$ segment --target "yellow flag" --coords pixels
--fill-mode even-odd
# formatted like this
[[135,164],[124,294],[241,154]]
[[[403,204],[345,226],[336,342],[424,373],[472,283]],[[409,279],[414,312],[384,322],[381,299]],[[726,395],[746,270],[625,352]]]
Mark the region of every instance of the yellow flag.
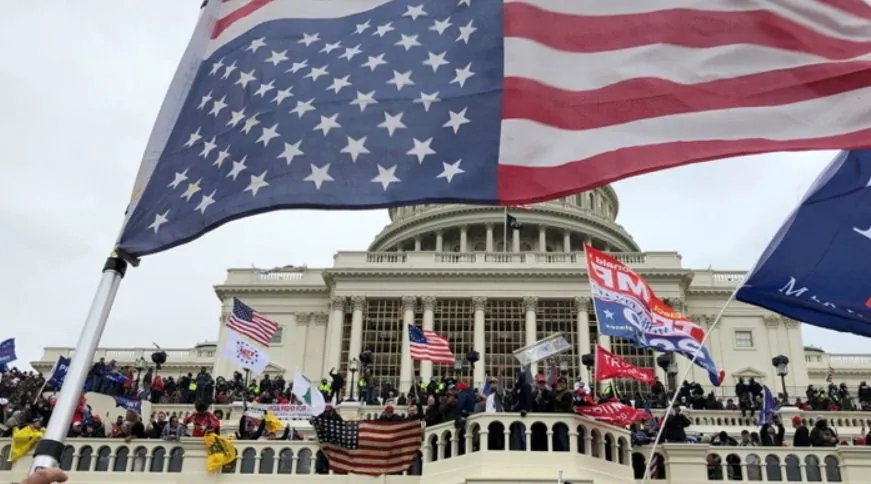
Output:
[[12,444],[9,461],[13,463],[33,449],[37,443],[43,436],[44,430],[37,430],[29,426],[23,428],[13,430]]
[[265,431],[276,434],[282,430],[283,424],[272,414],[266,413],[264,417],[265,423]]
[[231,441],[225,437],[212,433],[203,436],[203,441],[206,447],[207,453],[207,472],[216,472],[226,465],[235,461],[237,457],[237,450]]

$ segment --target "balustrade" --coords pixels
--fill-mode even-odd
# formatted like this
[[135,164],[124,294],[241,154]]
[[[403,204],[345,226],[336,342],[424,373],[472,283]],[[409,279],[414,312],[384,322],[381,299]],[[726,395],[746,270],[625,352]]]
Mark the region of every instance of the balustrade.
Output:
[[[649,446],[630,448],[630,434],[625,430],[582,417],[556,414],[484,414],[471,415],[460,428],[451,421],[426,428],[420,454],[405,475],[390,476],[384,481],[392,484],[445,483],[462,483],[472,467],[483,478],[499,480],[548,479],[559,469],[565,471],[565,478],[588,480],[595,483],[633,482],[643,474]],[[871,448],[842,446],[827,448],[724,447],[699,444],[666,444],[658,448],[659,459],[653,476],[655,481],[671,484],[727,480],[779,482],[867,482],[867,467],[871,465]],[[211,482],[206,470],[206,449],[199,439],[187,438],[179,442],[136,440],[129,443],[116,439],[69,439],[60,466],[71,473],[71,482],[197,482]],[[318,443],[313,439],[302,441],[235,441],[239,459],[222,471],[241,477],[248,474],[266,475],[293,474],[295,482],[322,482],[327,476]],[[6,463],[10,450],[10,439],[0,439],[0,483],[17,482],[29,467],[32,457],[26,456],[12,466]],[[691,418],[696,423],[700,419],[714,419],[715,425],[726,425],[734,422],[722,420],[738,416],[704,415],[697,411]],[[357,407],[359,418],[376,418],[381,411],[379,407]],[[517,459],[517,452],[532,452],[533,456]],[[861,417],[842,417],[843,422]]]

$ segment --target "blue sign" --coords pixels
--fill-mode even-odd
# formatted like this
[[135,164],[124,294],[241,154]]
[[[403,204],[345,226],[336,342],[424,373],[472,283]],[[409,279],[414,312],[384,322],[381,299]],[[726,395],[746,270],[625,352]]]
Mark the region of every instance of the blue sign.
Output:
[[812,186],[801,203],[774,237],[736,296],[738,300],[765,308],[801,322],[824,328],[871,337],[871,210],[871,150],[842,152],[822,173]]

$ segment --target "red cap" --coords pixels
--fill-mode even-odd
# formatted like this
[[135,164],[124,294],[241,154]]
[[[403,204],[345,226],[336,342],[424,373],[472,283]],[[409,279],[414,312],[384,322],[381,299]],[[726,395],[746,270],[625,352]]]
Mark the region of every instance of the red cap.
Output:
[[459,391],[463,391],[468,389],[470,387],[464,382],[460,382],[457,386],[457,388]]
[[793,415],[792,421],[793,425],[797,425],[796,426],[801,424],[801,417],[797,415],[795,415],[794,417]]
[[536,376],[535,381],[538,382],[546,382],[547,380],[545,376],[540,374]]

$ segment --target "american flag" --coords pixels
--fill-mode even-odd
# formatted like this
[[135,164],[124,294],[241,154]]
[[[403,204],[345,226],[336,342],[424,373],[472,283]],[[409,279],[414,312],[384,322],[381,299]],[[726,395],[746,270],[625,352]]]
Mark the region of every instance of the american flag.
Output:
[[658,2],[529,0],[364,0],[328,3],[281,0],[208,1],[167,96],[146,149],[118,246],[122,252],[137,257],[183,244],[230,220],[280,208],[367,208],[445,202],[525,204],[573,193],[633,175],[711,159],[771,151],[849,148],[867,145],[871,135],[866,99],[871,93],[871,7],[860,0],[807,0],[797,3],[767,0],[663,0]]
[[328,458],[331,470],[335,472],[371,475],[375,476],[404,471],[409,467],[420,449],[423,437],[423,429],[419,420],[399,421],[373,421],[369,420],[345,421],[336,415],[322,414],[311,420],[322,450]]
[[410,324],[408,330],[410,355],[413,360],[430,361],[437,363],[454,363],[455,359],[454,355],[450,348],[448,340],[433,331],[429,330],[421,329]]
[[238,298],[233,298],[233,306],[227,322],[227,327],[244,335],[250,338],[264,346],[268,347],[273,336],[280,327],[277,323],[267,318],[242,302]]

